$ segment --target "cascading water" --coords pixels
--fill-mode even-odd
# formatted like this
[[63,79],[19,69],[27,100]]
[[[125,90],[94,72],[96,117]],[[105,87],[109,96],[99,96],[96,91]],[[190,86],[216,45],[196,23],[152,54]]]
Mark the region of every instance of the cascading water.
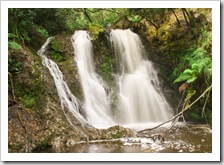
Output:
[[92,44],[90,40],[90,37],[86,31],[79,30],[81,31],[76,31],[72,37],[72,43],[74,48],[75,60],[77,64],[83,90],[85,101],[84,105],[85,107],[87,119],[88,122],[95,127],[99,128],[103,128],[108,127],[114,125],[111,112],[110,105],[105,89],[105,85],[98,75],[95,72],[93,64],[93,51]]
[[87,122],[79,112],[79,108],[78,101],[75,97],[71,92],[68,86],[64,80],[63,77],[63,75],[58,66],[56,63],[46,57],[45,54],[48,46],[51,41],[52,41],[53,37],[49,37],[45,43],[37,53],[41,56],[43,61],[43,65],[47,67],[49,70],[54,80],[57,90],[59,98],[60,98],[61,104],[62,109],[67,119],[70,123],[70,124],[74,126],[74,125],[69,113],[71,113],[71,115],[75,116],[81,124],[87,123]]
[[152,62],[143,59],[142,54],[143,54],[143,50],[141,41],[138,35],[134,33],[129,30],[121,30],[117,29],[111,31],[110,35],[111,41],[113,47],[119,72],[120,72],[119,81],[119,89],[120,111],[120,117],[119,122],[123,124],[148,123],[146,122],[160,122],[168,120],[173,115],[170,111],[167,103],[159,89],[157,75],[156,71],[153,69]]
[[[118,122],[121,124],[132,124],[160,122],[170,119],[173,114],[169,111],[169,107],[160,90],[156,72],[153,68],[151,61],[143,60],[142,56],[143,52],[142,44],[138,35],[128,30],[112,30],[110,34],[111,42],[114,49],[117,64],[119,72],[118,80],[119,88],[119,109]],[[84,102],[85,118],[80,114],[78,100],[72,94],[63,78],[63,74],[59,69],[57,64],[45,56],[47,47],[53,38],[50,37],[37,53],[42,57],[44,65],[49,69],[50,73],[54,79],[55,84],[61,102],[61,106],[69,122],[74,125],[72,120],[69,114],[72,114],[81,123],[89,124],[97,128],[106,128],[115,125],[112,113],[111,114],[110,102],[105,90],[106,87],[99,75],[95,74],[95,69],[93,63],[93,49],[90,37],[86,31],[79,30],[75,32],[71,39],[73,44],[75,57],[74,59],[77,65],[84,95]]]

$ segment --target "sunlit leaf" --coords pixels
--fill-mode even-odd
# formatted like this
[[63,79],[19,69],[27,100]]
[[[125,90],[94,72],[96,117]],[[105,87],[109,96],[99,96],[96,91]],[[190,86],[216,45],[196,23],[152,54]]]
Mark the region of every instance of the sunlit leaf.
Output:
[[176,79],[175,79],[174,83],[188,80],[188,79],[192,78],[192,75],[188,73],[183,73]]
[[187,83],[191,83],[195,81],[197,78],[198,77],[193,77],[189,79],[188,78]]

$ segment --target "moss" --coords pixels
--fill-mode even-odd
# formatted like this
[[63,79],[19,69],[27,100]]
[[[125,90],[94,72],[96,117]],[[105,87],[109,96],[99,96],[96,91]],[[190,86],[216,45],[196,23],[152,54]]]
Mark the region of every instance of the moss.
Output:
[[55,38],[51,43],[51,49],[49,55],[51,59],[57,62],[66,61],[66,55],[64,55],[61,51],[61,41],[59,39]]
[[23,152],[23,151],[25,144],[23,143],[17,143],[19,142],[12,144],[8,144],[8,148],[9,148],[11,153],[19,153]]
[[53,51],[50,52],[50,55],[51,59],[57,62],[65,61],[67,59],[58,51],[53,50]]
[[123,133],[118,131],[119,132],[117,132],[114,134],[112,134],[112,138],[117,139],[122,137],[123,135]]
[[39,142],[36,146],[32,151],[32,152],[37,153],[39,153],[47,151],[51,148],[52,148],[53,144],[52,146],[52,142],[55,136],[55,134],[50,134],[52,135],[47,136],[43,141]]
[[101,32],[102,33],[104,31],[103,27],[101,25],[97,24],[89,24],[88,29],[89,32],[91,33],[92,37],[93,40],[97,40]]
[[45,151],[51,148],[52,146],[51,142],[46,140],[47,141],[44,141],[37,145],[32,151],[32,152],[36,153],[40,153]]
[[36,98],[31,95],[27,95],[29,96],[25,95],[22,99],[23,105],[27,108],[32,108],[34,106]]
[[112,82],[114,78],[112,74],[113,72],[114,74],[115,59],[113,59],[107,56],[105,56],[101,59],[103,59],[103,61],[99,69],[98,70],[99,73],[103,78],[106,82],[111,83],[111,80]]
[[34,108],[34,106],[38,105],[38,102],[40,98],[44,93],[45,86],[43,81],[41,77],[40,67],[42,66],[41,59],[37,56],[31,53],[27,57],[27,59],[18,59],[21,60],[26,60],[21,67],[22,67],[23,72],[22,72],[15,77],[16,80],[14,84],[15,86],[15,94],[18,99],[23,103],[24,107],[29,108]]
[[208,109],[205,109],[205,116],[202,116],[202,113],[201,108],[195,108],[187,112],[187,120],[194,121],[192,122],[207,123],[211,123],[212,121],[212,111]]

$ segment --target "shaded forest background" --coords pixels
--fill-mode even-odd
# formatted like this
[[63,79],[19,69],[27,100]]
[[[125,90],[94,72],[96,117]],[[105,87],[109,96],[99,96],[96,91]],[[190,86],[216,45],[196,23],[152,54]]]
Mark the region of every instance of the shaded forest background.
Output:
[[[40,48],[49,36],[55,36],[50,49],[48,56],[57,63],[64,74],[67,81],[74,95],[83,100],[83,95],[78,80],[77,69],[74,65],[73,56],[73,52],[70,39],[75,30],[86,30],[91,34],[95,55],[94,59],[96,70],[108,84],[113,85],[114,79],[111,75],[116,72],[115,61],[110,48],[108,39],[110,30],[118,28],[123,29],[130,29],[141,37],[145,50],[145,58],[153,61],[155,66],[159,72],[159,76],[163,90],[175,113],[188,106],[210,86],[212,82],[212,22],[211,9],[187,9],[183,8],[179,9],[169,8],[130,9],[116,8],[79,8],[59,9],[45,8],[41,9],[37,8],[32,9],[22,8],[10,8],[8,12],[8,90],[9,98],[8,105],[9,109],[9,145],[13,152],[24,151],[24,144],[29,143],[22,138],[30,140],[29,144],[35,144],[35,149],[51,146],[51,143],[57,133],[64,136],[72,136],[81,132],[73,132],[66,135],[72,129],[66,123],[59,112],[58,116],[50,110],[52,106],[56,109],[60,109],[60,103],[56,98],[57,94],[54,88],[54,84],[47,70],[41,65],[41,59],[36,53]],[[185,119],[189,121],[204,123],[212,123],[212,94],[209,92],[185,114]],[[64,123],[64,126],[52,128],[48,128],[50,124],[47,125],[42,122],[57,120],[52,123]],[[10,131],[17,130],[21,132],[16,135]],[[41,133],[36,135],[34,131],[38,131]],[[32,141],[36,138],[38,142]]]

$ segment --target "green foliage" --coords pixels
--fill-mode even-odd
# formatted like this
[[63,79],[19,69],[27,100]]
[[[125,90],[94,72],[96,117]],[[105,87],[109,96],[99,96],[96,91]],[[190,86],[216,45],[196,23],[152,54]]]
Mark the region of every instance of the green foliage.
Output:
[[202,120],[201,116],[201,112],[200,114],[199,110],[195,109],[197,110],[191,111],[191,113],[189,113],[189,117],[190,117],[192,121],[201,121]]
[[38,107],[39,102],[38,102],[41,95],[43,94],[44,90],[44,86],[43,82],[42,82],[36,78],[35,79],[36,75],[34,78],[33,76],[31,80],[27,80],[24,82],[16,82],[15,89],[15,94],[23,104],[26,108],[32,108],[37,105]]
[[10,56],[9,55],[8,64],[9,65],[8,69],[10,73],[14,73],[18,74],[21,73],[22,69],[22,63],[15,59]]
[[21,45],[18,44],[18,43],[12,40],[18,37],[14,34],[10,33],[8,33],[8,47],[9,51],[11,49],[16,49],[17,50],[22,49]]
[[62,62],[60,61],[65,61],[66,59],[61,53],[54,50],[53,49],[50,53],[50,56],[53,61]]
[[53,39],[55,40],[52,40],[51,45],[51,50],[49,56],[50,54],[51,59],[57,62],[65,61],[66,59],[66,58],[60,50],[61,50],[61,41],[57,39]]
[[12,39],[10,38],[16,38],[18,36],[14,35],[16,34],[8,33],[8,38]]
[[129,21],[134,22],[132,23],[136,23],[140,21],[140,16],[136,15],[132,15],[127,17]]
[[113,75],[112,73],[114,72],[115,60],[116,59],[113,59],[107,56],[105,56],[103,60],[104,60],[104,61],[100,67],[99,71],[101,75],[106,82],[111,83],[113,80]]
[[101,25],[97,24],[89,24],[88,29],[88,30],[91,34],[92,35],[92,39],[95,40],[97,39],[100,33],[104,31],[104,29]]
[[116,22],[117,18],[115,17],[113,17],[111,15],[107,16],[104,20],[104,25],[103,23],[104,27],[111,27],[112,23]]
[[112,138],[117,139],[122,137],[123,135],[123,133],[118,131],[119,132],[117,132],[114,134],[112,134]]
[[[208,49],[207,51],[207,45],[211,43],[210,33],[206,32],[204,32],[203,34],[202,32],[202,37],[199,37],[198,43],[199,47],[189,49],[187,55],[186,53],[182,59],[183,62],[178,66],[183,65],[183,63],[187,64],[187,67],[191,66],[191,69],[185,69],[183,73],[181,73],[177,79],[175,79],[174,83],[182,81],[186,81],[189,83],[191,83],[195,81],[197,77],[203,75],[207,81],[211,81],[212,73],[212,62],[211,51],[210,53]],[[207,38],[203,40],[202,39],[202,38]]]
[[40,33],[45,37],[48,37],[48,31],[47,30],[43,28],[39,28],[38,31]]
[[[38,69],[41,64],[42,66],[41,61],[37,61],[30,66],[25,68],[24,69],[22,76],[25,77],[30,77],[28,78],[16,78],[16,80],[14,83],[15,92],[15,96],[21,101],[26,108],[28,108],[32,109],[35,107],[39,107],[40,105],[39,106],[40,99],[44,92],[44,84],[41,78],[41,74]],[[29,71],[31,70],[35,71],[32,73]]]
[[18,42],[13,41],[8,41],[8,48],[11,49],[15,49],[18,50],[23,48],[17,43]]
[[[179,54],[179,61],[179,65],[175,68],[173,72],[173,76],[175,77],[174,83],[184,81],[190,84],[188,87],[186,96],[185,101],[187,101],[186,106],[190,105],[191,99],[196,99],[201,94],[208,88],[208,86],[212,84],[212,54],[211,48],[212,40],[211,33],[210,31],[205,29],[206,28],[201,28],[198,34],[198,38],[194,38],[195,42],[194,46],[193,43],[191,47],[191,48],[186,50],[183,54]],[[206,97],[200,99],[200,100],[197,104],[193,105],[193,107],[191,111],[187,112],[188,116],[189,119],[193,121],[204,122],[204,121],[209,122],[211,122],[211,103],[209,103],[205,104],[210,108],[205,108],[206,109],[205,113],[207,117],[202,117],[202,109],[204,109],[204,107]],[[190,92],[189,94],[190,91],[194,91],[193,96]],[[198,28],[197,25],[196,28]]]
[[25,95],[22,100],[23,104],[26,108],[32,108],[34,106],[36,98],[34,96],[30,95]]
[[192,78],[192,75],[187,73],[183,73],[176,79],[175,79],[174,83],[178,82],[185,81]]
[[194,66],[198,65],[194,63],[193,65],[192,63],[192,68],[190,69],[185,69],[183,73],[181,73],[179,77],[176,79],[175,79],[174,83],[178,82],[185,81],[188,83],[193,83],[197,78],[197,74],[199,74],[198,69],[199,68]]

